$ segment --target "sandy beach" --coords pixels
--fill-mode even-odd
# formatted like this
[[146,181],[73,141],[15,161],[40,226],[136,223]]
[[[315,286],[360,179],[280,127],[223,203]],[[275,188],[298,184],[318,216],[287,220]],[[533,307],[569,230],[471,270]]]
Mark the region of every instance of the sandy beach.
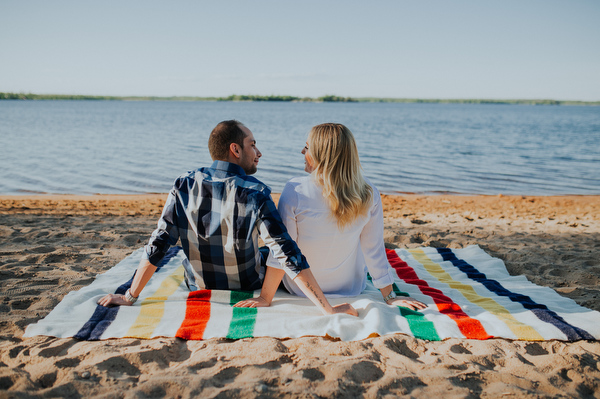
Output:
[[[532,342],[495,339],[483,341],[452,339],[440,342],[429,342],[397,334],[348,343],[316,336],[291,339],[258,338],[237,340],[220,339],[189,341],[173,338],[111,340],[91,342],[46,337],[22,338],[26,326],[46,316],[67,293],[90,284],[96,275],[104,272],[145,243],[156,225],[166,194],[134,196],[107,195],[85,196],[0,196],[0,398],[59,397],[125,397],[214,397],[225,398],[282,397],[391,398],[395,397],[520,398],[567,397],[600,398],[600,341],[563,342],[559,341]],[[511,275],[525,275],[530,281],[553,289],[581,305],[600,311],[600,196],[531,197],[517,196],[384,196],[385,241],[388,248],[411,248],[423,246],[461,248],[474,243],[505,262]]]

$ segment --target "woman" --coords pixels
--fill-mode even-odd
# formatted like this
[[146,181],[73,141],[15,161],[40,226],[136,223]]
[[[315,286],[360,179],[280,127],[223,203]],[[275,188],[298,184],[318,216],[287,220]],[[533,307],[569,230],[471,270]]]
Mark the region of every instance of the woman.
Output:
[[[305,156],[305,169],[310,175],[291,179],[284,188],[278,204],[279,212],[290,234],[306,257],[316,280],[324,293],[330,296],[355,296],[361,293],[366,285],[368,271],[375,287],[379,289],[385,302],[390,305],[404,306],[415,310],[424,309],[426,305],[411,298],[396,296],[392,288],[394,273],[387,260],[383,238],[383,212],[379,192],[362,174],[356,143],[350,130],[342,124],[328,123],[313,127],[309,134],[307,142],[301,153]],[[260,296],[235,304],[240,307],[254,307],[269,306],[281,280],[288,291],[303,297],[302,292],[271,255],[267,263],[268,267]]]

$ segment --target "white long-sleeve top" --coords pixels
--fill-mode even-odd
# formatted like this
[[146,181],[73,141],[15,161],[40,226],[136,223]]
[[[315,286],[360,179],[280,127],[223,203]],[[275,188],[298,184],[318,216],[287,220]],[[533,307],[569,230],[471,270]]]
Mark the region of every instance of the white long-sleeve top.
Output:
[[[373,190],[373,201],[367,214],[359,217],[351,224],[339,229],[322,194],[322,189],[314,181],[312,175],[291,179],[286,185],[279,200],[278,209],[289,234],[297,243],[300,249],[307,259],[311,270],[323,292],[331,297],[359,295],[365,289],[368,271],[376,288],[380,289],[392,284],[394,272],[387,259],[383,239],[383,212],[379,191],[368,181]],[[299,296],[305,296],[289,276],[285,274],[283,282],[288,291]],[[270,253],[267,263],[269,267],[282,268]]]

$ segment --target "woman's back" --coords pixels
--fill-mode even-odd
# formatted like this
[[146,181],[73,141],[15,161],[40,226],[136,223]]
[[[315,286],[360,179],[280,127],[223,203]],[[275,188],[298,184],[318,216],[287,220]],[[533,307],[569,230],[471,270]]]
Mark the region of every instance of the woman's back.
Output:
[[[296,242],[307,259],[313,274],[325,294],[337,296],[355,296],[361,293],[366,284],[367,265],[376,286],[391,284],[390,268],[386,258],[383,240],[383,217],[379,194],[375,187],[371,185],[373,192],[373,199],[366,215],[359,216],[351,223],[341,228],[331,215],[331,211],[322,193],[322,188],[315,183],[312,175],[292,179],[288,182],[281,195],[278,210],[291,236]],[[300,290],[287,275],[284,279],[284,284],[289,291],[297,295],[303,295]],[[267,265],[274,265],[274,259],[270,259]]]

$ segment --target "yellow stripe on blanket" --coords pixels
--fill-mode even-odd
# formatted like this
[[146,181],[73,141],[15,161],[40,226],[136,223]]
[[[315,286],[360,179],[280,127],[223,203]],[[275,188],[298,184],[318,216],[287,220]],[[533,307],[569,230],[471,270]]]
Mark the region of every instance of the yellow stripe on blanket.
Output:
[[435,277],[441,282],[446,284],[452,288],[457,290],[468,300],[493,314],[503,321],[516,336],[518,339],[529,340],[544,340],[544,338],[533,328],[515,319],[513,315],[504,307],[491,298],[482,296],[477,293],[472,286],[460,282],[453,279],[439,264],[434,262],[420,249],[410,250],[409,251],[417,261],[423,265],[429,274]]
[[181,284],[184,278],[184,269],[182,264],[175,271],[164,280],[156,291],[152,296],[148,297],[141,302],[141,310],[136,320],[127,332],[126,337],[145,338],[150,338],[152,333],[163,318],[165,302],[178,288]]

